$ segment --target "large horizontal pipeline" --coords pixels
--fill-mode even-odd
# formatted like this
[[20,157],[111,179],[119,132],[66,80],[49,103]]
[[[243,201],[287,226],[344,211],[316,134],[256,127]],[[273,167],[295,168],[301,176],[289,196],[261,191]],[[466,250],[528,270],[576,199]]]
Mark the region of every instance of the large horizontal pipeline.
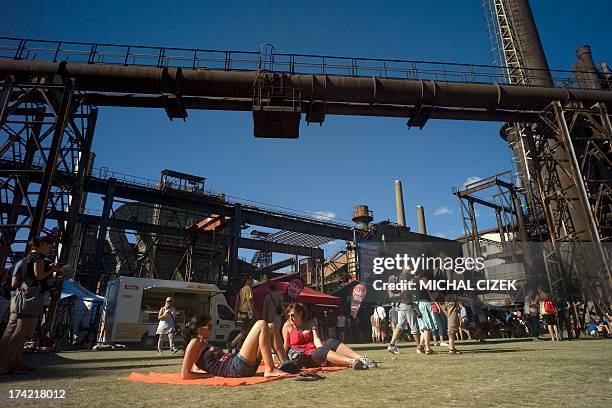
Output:
[[[284,87],[299,89],[301,101],[310,102],[315,101],[358,104],[413,106],[432,106],[446,108],[476,109],[493,111],[500,110],[523,112],[541,111],[553,101],[580,101],[587,105],[602,102],[608,109],[612,109],[612,91],[520,86],[516,85],[483,84],[432,81],[368,78],[322,75],[292,75],[282,74]],[[128,93],[156,95],[167,93],[185,96],[198,96],[218,98],[252,98],[257,72],[189,70],[112,65],[22,60],[0,59],[0,79],[9,74],[25,79],[35,76],[58,74],[76,79],[78,89],[85,91]]]
[[[537,112],[490,111],[486,110],[470,110],[459,108],[452,108],[434,107],[429,117],[435,119],[516,122],[533,122],[537,120]],[[414,107],[391,105],[369,104],[358,104],[328,102],[319,104],[318,109],[329,115],[350,115],[407,118],[411,117],[417,112]],[[88,93],[83,98],[82,103],[98,106],[135,107],[144,108],[165,108],[165,102],[163,96],[101,93]],[[253,105],[252,98],[219,98],[197,97],[181,97],[181,104],[185,109],[208,110],[251,111]],[[310,102],[302,102],[302,112],[308,112],[311,106]]]

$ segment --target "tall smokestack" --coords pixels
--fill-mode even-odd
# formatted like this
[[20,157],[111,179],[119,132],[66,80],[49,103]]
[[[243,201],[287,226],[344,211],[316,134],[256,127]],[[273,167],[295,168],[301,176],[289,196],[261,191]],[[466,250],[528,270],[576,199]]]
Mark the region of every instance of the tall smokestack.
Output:
[[402,189],[402,185],[400,180],[395,180],[395,185],[396,205],[396,209],[397,223],[401,226],[406,226],[404,210],[404,206]]
[[427,234],[425,219],[424,207],[422,206],[417,206],[418,229],[419,234]]
[[530,5],[528,0],[508,0],[513,25],[518,36],[520,45],[526,68],[539,71],[529,71],[529,85],[551,87],[554,85],[538,31],[535,22]]
[[578,60],[578,64],[574,65],[577,71],[582,71],[577,75],[581,88],[592,89],[603,89],[603,80],[594,62],[592,55],[591,50],[589,45],[583,45],[576,50]]

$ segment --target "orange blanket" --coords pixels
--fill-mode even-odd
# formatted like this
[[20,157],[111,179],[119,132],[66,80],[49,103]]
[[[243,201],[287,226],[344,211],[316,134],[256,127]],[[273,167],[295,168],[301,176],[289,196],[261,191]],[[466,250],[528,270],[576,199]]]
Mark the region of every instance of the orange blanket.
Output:
[[[233,378],[219,377],[212,377],[203,379],[187,380],[182,380],[179,373],[161,373],[151,372],[144,374],[132,372],[129,376],[120,378],[122,380],[143,383],[166,384],[194,385],[211,386],[231,386],[250,385],[274,381],[294,377],[296,375],[288,375],[280,377],[263,377],[263,366],[260,366],[257,375],[252,377]],[[339,371],[348,367],[320,367],[317,368],[303,370],[308,372],[329,371]]]

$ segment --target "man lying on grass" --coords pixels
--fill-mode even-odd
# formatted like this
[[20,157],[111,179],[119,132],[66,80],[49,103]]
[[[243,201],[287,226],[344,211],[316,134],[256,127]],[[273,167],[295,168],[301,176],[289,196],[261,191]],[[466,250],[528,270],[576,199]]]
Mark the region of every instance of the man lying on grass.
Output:
[[271,352],[275,329],[272,324],[268,324],[262,320],[257,321],[250,330],[239,352],[231,354],[225,353],[220,349],[212,347],[207,343],[212,333],[211,318],[205,314],[198,314],[192,318],[185,328],[183,334],[186,346],[181,372],[181,378],[185,380],[207,378],[212,376],[231,377],[249,377],[255,375],[262,359],[265,366],[264,377],[276,377],[299,372],[298,367],[289,361],[279,338],[275,339],[275,350],[281,361],[280,369],[275,368]]

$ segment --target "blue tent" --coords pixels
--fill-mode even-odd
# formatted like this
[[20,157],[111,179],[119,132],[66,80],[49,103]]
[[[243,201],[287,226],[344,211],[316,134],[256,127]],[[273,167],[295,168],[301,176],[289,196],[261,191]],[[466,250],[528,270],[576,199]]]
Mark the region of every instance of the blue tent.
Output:
[[104,297],[95,294],[82,286],[74,280],[71,279],[64,282],[62,291],[61,298],[62,299],[69,297],[74,296],[79,299],[84,301],[88,301],[96,303],[100,303],[104,302]]
[[94,327],[97,320],[97,316],[104,302],[104,297],[99,296],[85,288],[73,280],[66,280],[63,285],[61,296],[59,321],[62,322],[69,331],[63,339],[65,341],[71,341],[73,335],[78,335],[82,339],[87,338],[89,333],[93,330],[98,330]]

